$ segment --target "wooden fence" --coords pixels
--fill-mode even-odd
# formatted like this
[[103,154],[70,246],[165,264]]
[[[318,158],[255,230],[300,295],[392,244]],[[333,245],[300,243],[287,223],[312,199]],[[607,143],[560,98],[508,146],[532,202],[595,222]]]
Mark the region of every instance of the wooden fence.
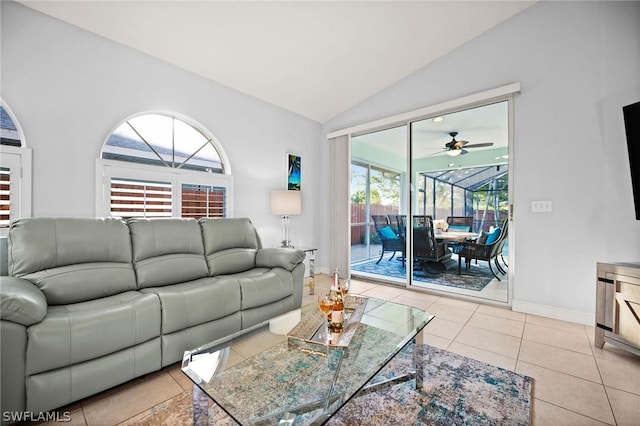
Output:
[[[371,218],[366,216],[365,205],[352,203],[351,208],[351,245],[365,244],[365,232],[367,225],[370,226],[371,238],[377,241],[377,239]],[[480,229],[488,233],[490,226],[495,226],[503,221],[507,218],[507,211],[499,211],[497,217],[494,210],[487,210],[483,220],[483,215],[484,211],[474,211],[474,222],[473,231],[478,233]],[[371,205],[371,215],[389,215],[391,220],[392,227],[396,227],[395,217],[398,213],[398,206],[393,206]],[[446,219],[450,214],[450,209],[437,209],[435,219]]]

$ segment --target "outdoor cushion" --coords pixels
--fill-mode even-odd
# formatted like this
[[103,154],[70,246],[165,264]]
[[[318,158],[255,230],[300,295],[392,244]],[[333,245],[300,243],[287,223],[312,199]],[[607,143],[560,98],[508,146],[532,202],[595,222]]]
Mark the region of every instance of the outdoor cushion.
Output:
[[481,230],[475,242],[478,244],[485,244],[487,239],[488,233],[485,232]]
[[485,242],[486,245],[489,245],[495,242],[498,238],[501,232],[501,227],[497,227],[487,235],[487,238]]
[[470,232],[470,228],[469,226],[459,225],[449,225],[448,230],[450,231],[469,232]]
[[383,239],[395,239],[398,237],[397,236],[393,231],[390,226],[386,226],[380,229],[380,231]]

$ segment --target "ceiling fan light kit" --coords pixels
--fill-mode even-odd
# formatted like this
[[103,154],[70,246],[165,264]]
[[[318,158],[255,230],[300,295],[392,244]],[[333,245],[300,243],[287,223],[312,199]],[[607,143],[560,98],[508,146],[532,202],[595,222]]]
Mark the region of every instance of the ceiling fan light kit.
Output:
[[493,142],[471,144],[467,141],[461,140],[456,140],[455,138],[459,132],[450,132],[449,134],[452,138],[451,142],[446,143],[443,151],[441,151],[430,155],[437,155],[443,152],[452,157],[463,155],[468,153],[467,148],[473,148],[488,147],[493,146]]

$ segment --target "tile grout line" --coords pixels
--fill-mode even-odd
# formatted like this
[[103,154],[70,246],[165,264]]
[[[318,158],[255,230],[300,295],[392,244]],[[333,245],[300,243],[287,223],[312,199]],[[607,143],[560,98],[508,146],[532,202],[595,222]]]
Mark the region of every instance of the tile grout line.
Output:
[[519,340],[518,351],[516,358],[516,363],[514,367],[514,373],[517,368],[520,361],[520,357],[524,336],[525,328],[527,323],[526,321],[528,314],[525,314],[524,322],[523,323],[522,334]]
[[[546,400],[541,398],[538,398],[534,396],[534,400],[535,399],[542,401],[548,404],[561,409],[589,419],[591,419],[600,423],[612,426],[616,426],[617,424],[618,423],[613,423],[613,424],[600,420],[590,416],[583,413],[578,412],[568,408]],[[615,422],[615,417],[614,420]]]
[[[478,308],[478,306],[472,311],[472,315],[470,315],[460,329],[456,334],[449,345],[448,348],[455,342],[461,344],[465,344],[461,342],[456,342],[456,340],[459,336],[460,334],[465,328],[469,322],[471,318]],[[475,347],[478,349],[485,350],[487,349],[485,349]],[[476,346],[471,345],[467,345],[470,346],[474,347]]]
[[[594,360],[595,365],[601,380],[604,392],[607,399],[607,402],[611,411],[614,420],[614,424],[617,425],[618,423],[616,416],[615,411],[612,406],[611,399],[607,390],[607,386],[605,385],[605,381],[599,364],[595,355],[594,346],[590,343],[591,354]],[[589,339],[587,328],[583,326],[583,329],[588,341],[591,342]]]

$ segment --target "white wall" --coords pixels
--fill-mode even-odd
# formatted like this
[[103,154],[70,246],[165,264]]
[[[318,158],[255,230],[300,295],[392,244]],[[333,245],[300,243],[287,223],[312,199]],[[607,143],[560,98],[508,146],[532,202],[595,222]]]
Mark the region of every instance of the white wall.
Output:
[[[141,111],[162,110],[183,114],[202,124],[218,138],[227,153],[235,179],[235,217],[251,217],[266,245],[277,244],[281,238],[281,219],[269,213],[269,191],[286,188],[286,151],[302,155],[302,180],[303,214],[292,219],[291,240],[304,245],[316,245],[319,238],[311,231],[318,228],[314,194],[319,192],[320,124],[268,104],[15,3],[2,1],[1,7],[1,96],[12,109],[23,128],[27,146],[33,149],[33,216],[95,216],[95,159],[99,157],[102,144],[115,125],[128,116]],[[201,52],[206,56],[216,52]]]
[[[326,199],[329,177],[328,150],[322,136],[331,131],[423,107],[518,81],[523,88],[515,103],[515,220],[513,232],[516,255],[514,305],[540,312],[550,306],[555,316],[567,315],[578,319],[593,316],[595,261],[640,261],[640,222],[634,220],[630,181],[620,106],[640,100],[640,2],[542,2],[321,126],[315,123],[11,2],[1,2],[0,93],[17,117],[24,130],[27,146],[33,149],[33,216],[94,216],[94,162],[107,135],[120,120],[139,111],[160,109],[181,113],[203,124],[221,141],[231,161],[235,177],[235,216],[251,216],[268,246],[280,239],[280,220],[268,213],[268,191],[285,186],[285,152],[292,151],[303,155],[303,214],[292,219],[291,239],[301,244],[319,246],[318,265],[327,267],[329,216]],[[549,214],[531,214],[530,200],[551,199],[555,210]]]
[[[370,121],[413,110],[519,81],[523,90],[515,99],[514,169],[515,208],[512,240],[515,250],[514,309],[593,324],[595,305],[595,274],[597,261],[640,261],[640,221],[636,221],[633,209],[629,168],[621,107],[640,100],[640,2],[541,2],[323,125],[323,134]],[[531,200],[553,200],[553,213],[531,213]]]

